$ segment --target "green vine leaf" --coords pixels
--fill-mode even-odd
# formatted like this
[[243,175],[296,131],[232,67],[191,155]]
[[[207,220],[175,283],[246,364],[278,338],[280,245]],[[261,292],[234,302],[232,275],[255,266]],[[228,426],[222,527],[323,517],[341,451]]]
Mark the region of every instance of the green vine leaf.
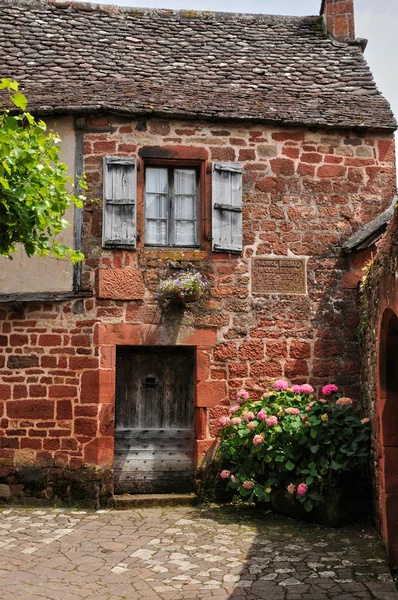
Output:
[[[57,242],[56,236],[70,224],[64,218],[64,214],[71,205],[82,206],[84,196],[71,194],[68,188],[73,183],[67,172],[67,165],[60,160],[60,138],[55,132],[48,131],[44,121],[36,121],[33,115],[26,111],[27,99],[19,90],[18,83],[7,78],[1,78],[0,89],[8,92],[10,104],[21,112],[15,114],[0,104],[0,256],[10,257],[16,252],[18,243],[23,246],[28,256],[35,254],[39,256],[51,255],[57,258],[69,258],[74,264],[84,258],[82,253]],[[84,189],[84,181],[80,185]]]
[[13,103],[16,107],[21,109],[24,111],[26,108],[27,104],[27,100],[25,96],[19,92],[16,92],[11,98]]

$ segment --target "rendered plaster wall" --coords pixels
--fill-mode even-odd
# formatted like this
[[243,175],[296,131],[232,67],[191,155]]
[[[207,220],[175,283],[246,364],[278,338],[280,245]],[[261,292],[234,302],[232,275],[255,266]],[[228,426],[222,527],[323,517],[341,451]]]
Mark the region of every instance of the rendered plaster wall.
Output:
[[[41,292],[59,292],[72,290],[72,282],[73,268],[69,260],[59,260],[49,257],[40,258],[36,256],[29,258],[21,247],[18,252],[14,253],[11,260],[0,257],[0,294],[28,293]],[[61,117],[55,121],[46,120],[48,128],[56,131],[62,140],[60,159],[67,164],[70,177],[74,180],[75,162],[75,131],[72,117]],[[73,231],[74,211],[72,206],[65,214],[65,218],[71,225],[58,236],[60,242],[73,248]]]
[[[255,125],[190,123],[177,121],[112,119],[93,117],[86,124],[100,131],[84,133],[85,151],[84,169],[89,185],[89,198],[84,211],[84,249],[83,286],[94,291],[94,298],[56,303],[28,303],[23,314],[14,313],[8,304],[0,308],[1,331],[0,338],[0,476],[9,482],[21,465],[55,465],[75,469],[88,464],[113,465],[115,346],[121,344],[168,345],[193,343],[200,357],[200,379],[197,383],[197,463],[215,446],[219,418],[226,413],[238,389],[245,387],[254,395],[261,395],[272,378],[286,377],[293,383],[310,382],[315,388],[333,380],[347,396],[360,397],[357,288],[359,277],[341,251],[341,244],[363,224],[371,220],[389,205],[395,190],[394,138],[386,134],[293,130]],[[244,166],[243,221],[243,255],[212,254],[209,241],[204,238],[201,249],[188,251],[139,247],[131,251],[101,249],[102,193],[102,163],[104,155],[138,156],[142,147],[177,147],[192,154],[200,152],[210,166],[212,161],[239,161]],[[252,295],[252,258],[260,256],[298,256],[307,258],[307,295]],[[159,278],[189,263],[207,274],[212,285],[207,298],[184,309],[170,312],[161,311],[155,297]],[[100,327],[106,329],[106,339],[99,338]]]

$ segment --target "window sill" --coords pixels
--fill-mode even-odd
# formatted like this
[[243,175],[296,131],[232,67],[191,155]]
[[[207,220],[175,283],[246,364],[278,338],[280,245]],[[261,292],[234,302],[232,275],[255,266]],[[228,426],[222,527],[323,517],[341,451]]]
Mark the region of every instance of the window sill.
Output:
[[163,259],[187,261],[199,261],[203,260],[207,258],[207,252],[199,249],[192,249],[188,248],[186,249],[168,248],[150,247],[148,246],[140,249],[142,257],[149,258]]

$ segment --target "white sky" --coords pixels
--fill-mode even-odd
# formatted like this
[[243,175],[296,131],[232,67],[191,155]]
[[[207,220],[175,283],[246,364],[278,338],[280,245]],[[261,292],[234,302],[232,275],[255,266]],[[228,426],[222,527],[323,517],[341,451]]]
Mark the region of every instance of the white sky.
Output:
[[[371,68],[378,87],[390,103],[396,116],[398,117],[398,55],[396,38],[398,25],[398,0],[354,0],[356,23],[356,35],[369,40],[365,55]],[[244,2],[236,0],[104,0],[100,3],[128,6],[161,8],[206,10],[233,12],[298,15],[312,15],[319,14],[321,0],[248,0]]]

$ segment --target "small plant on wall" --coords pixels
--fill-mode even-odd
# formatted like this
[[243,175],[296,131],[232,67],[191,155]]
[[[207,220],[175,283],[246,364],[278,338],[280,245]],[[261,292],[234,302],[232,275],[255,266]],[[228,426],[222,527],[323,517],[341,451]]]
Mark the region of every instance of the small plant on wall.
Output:
[[307,512],[311,512],[313,508],[324,505],[329,490],[343,485],[343,481],[352,480],[357,486],[366,475],[370,448],[370,426],[368,418],[361,418],[354,409],[352,399],[339,396],[337,387],[333,384],[325,385],[322,390],[322,397],[317,399],[311,386],[307,384],[290,386],[286,380],[278,380],[260,400],[252,400],[246,390],[237,393],[237,404],[230,408],[229,415],[220,418],[221,434],[220,457],[225,468],[220,475],[237,495],[247,501],[272,501],[273,494],[281,494],[292,501],[301,503]]
[[160,282],[158,290],[158,299],[161,305],[166,306],[171,303],[184,305],[187,303],[198,301],[204,296],[209,287],[208,279],[204,275],[197,271],[191,270],[184,270],[172,275]]

